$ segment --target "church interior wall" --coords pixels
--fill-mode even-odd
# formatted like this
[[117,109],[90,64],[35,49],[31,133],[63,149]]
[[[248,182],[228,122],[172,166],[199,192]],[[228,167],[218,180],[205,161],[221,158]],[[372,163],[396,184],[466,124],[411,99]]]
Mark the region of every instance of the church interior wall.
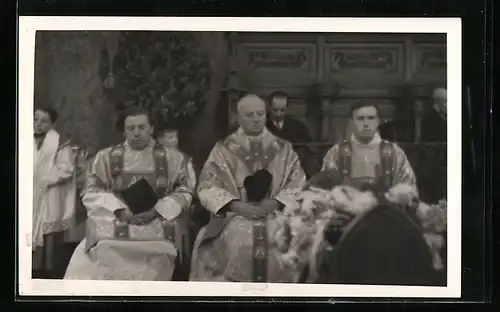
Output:
[[98,74],[102,61],[101,52],[105,44],[105,36],[103,32],[66,31],[38,31],[36,35],[35,54],[34,103],[38,105],[55,108],[59,115],[56,126],[62,137],[66,139],[71,139],[74,144],[88,149],[91,154],[117,140],[118,134],[115,129],[116,113],[112,105],[104,95],[102,84],[103,80]]
[[[348,34],[338,33],[330,34],[302,33],[298,34],[274,33],[239,33],[232,38],[237,51],[232,71],[242,91],[253,92],[265,97],[277,90],[286,91],[290,96],[289,113],[306,124],[314,141],[309,144],[320,161],[328,148],[350,137],[350,107],[353,102],[362,99],[377,104],[382,124],[390,125],[398,122],[404,126],[395,140],[405,151],[418,177],[424,182],[430,171],[446,178],[446,142],[435,144],[421,141],[421,129],[423,117],[431,107],[431,93],[435,87],[446,87],[446,36],[438,34]],[[234,117],[235,99],[229,106],[229,115]],[[426,185],[421,185],[424,192]]]
[[[265,97],[277,90],[282,90],[290,94],[290,114],[307,124],[313,140],[310,144],[320,158],[326,149],[349,136],[350,104],[359,99],[371,100],[379,106],[382,122],[388,122],[399,119],[403,107],[412,113],[411,126],[416,126],[422,113],[420,109],[427,107],[432,88],[446,84],[446,39],[444,35],[407,34],[349,34],[217,33],[202,34],[200,38],[211,61],[210,67],[213,74],[208,102],[202,114],[188,128],[186,140],[191,145],[188,149],[194,157],[197,172],[214,143],[234,121],[235,104],[239,94],[243,92],[253,92]],[[115,127],[117,114],[114,104],[107,99],[104,88],[106,73],[102,73],[106,61],[102,51],[116,45],[114,37],[106,32],[38,32],[36,36],[35,77],[35,104],[54,106],[60,113],[57,127],[63,137],[72,139],[74,143],[87,149],[91,154],[102,148],[120,141],[122,137]],[[416,167],[420,167],[423,144],[414,130],[403,145]]]
[[[428,99],[433,87],[446,84],[446,41],[444,35],[400,34],[311,34],[241,33],[236,37],[237,53],[234,71],[238,77],[242,89],[247,89],[266,97],[275,90],[282,90],[290,94],[290,114],[307,124],[315,141],[327,144],[332,144],[344,139],[348,133],[349,107],[352,102],[361,98],[378,103],[382,122],[392,121],[396,116],[400,100],[399,88],[406,86],[414,93],[415,102]],[[318,103],[313,103],[308,95],[313,87],[321,85]],[[320,121],[309,116],[322,116]],[[319,110],[318,114],[310,113],[314,109]]]

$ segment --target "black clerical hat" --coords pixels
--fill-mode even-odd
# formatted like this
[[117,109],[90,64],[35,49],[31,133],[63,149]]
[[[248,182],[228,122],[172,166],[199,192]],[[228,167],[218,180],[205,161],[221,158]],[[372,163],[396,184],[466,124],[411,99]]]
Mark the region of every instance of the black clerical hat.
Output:
[[125,189],[121,191],[121,195],[126,204],[132,213],[135,214],[141,213],[153,209],[159,199],[157,195],[149,183],[143,178],[138,181],[132,185]]
[[247,195],[247,200],[251,202],[259,202],[263,200],[267,196],[270,191],[271,185],[273,180],[273,176],[269,171],[265,169],[261,169],[252,175],[246,177],[244,181],[244,185]]

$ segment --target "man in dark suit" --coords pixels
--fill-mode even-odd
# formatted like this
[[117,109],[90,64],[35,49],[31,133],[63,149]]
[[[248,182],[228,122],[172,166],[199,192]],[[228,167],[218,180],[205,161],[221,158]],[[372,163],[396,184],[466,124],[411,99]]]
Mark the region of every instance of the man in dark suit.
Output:
[[294,150],[298,154],[302,167],[308,178],[319,170],[319,165],[315,159],[314,154],[307,144],[311,142],[311,137],[308,128],[302,122],[287,115],[288,101],[288,95],[282,91],[276,91],[269,96],[268,109],[267,128],[275,135],[292,143]]
[[447,153],[446,149],[447,135],[447,91],[443,88],[438,88],[434,90],[432,98],[432,106],[426,115],[422,124],[422,141],[434,143],[444,143],[440,144],[427,145],[424,151],[426,167],[429,169],[425,171],[426,176],[422,180],[422,185],[430,186],[423,188],[421,196],[423,200],[430,202],[435,202],[446,197],[447,175]]
[[434,90],[432,99],[433,103],[432,107],[425,118],[423,122],[422,129],[422,140],[429,142],[447,142],[447,93],[446,89],[442,88],[438,88]]

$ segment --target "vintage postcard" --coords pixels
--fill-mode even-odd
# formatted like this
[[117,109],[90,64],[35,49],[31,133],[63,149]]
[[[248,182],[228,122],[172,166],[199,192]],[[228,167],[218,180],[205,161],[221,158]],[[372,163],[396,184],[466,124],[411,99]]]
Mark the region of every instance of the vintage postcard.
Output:
[[20,295],[307,297],[382,297],[459,298],[461,293],[461,167],[462,91],[461,20],[455,18],[294,18],[123,17],[19,17],[19,156],[18,282]]

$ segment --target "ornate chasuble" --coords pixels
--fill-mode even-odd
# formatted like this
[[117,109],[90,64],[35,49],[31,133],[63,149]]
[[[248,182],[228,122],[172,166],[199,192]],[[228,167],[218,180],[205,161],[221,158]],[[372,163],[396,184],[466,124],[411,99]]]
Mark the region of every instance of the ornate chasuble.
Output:
[[165,195],[167,184],[167,169],[166,152],[160,145],[154,145],[153,152],[152,166],[148,165],[143,165],[139,162],[137,162],[137,167],[132,166],[129,170],[124,170],[124,159],[125,153],[123,145],[118,145],[113,148],[110,153],[110,157],[112,172],[112,176],[114,180],[114,186],[116,195],[119,196],[119,191],[125,189],[143,178],[150,184],[152,188],[156,190],[157,196],[161,198]]
[[[240,127],[236,132],[216,143],[206,161],[200,175],[197,191],[200,202],[212,215],[210,222],[200,231],[195,243],[190,278],[197,281],[286,282],[293,280],[293,272],[287,268],[280,266],[277,246],[273,239],[280,222],[271,211],[268,216],[258,220],[250,220],[224,208],[232,201],[259,201],[263,198],[273,198],[290,209],[300,208],[295,196],[304,188],[305,176],[298,157],[290,143],[275,136],[265,129],[261,135],[254,137],[246,135]],[[271,177],[265,172],[261,174],[260,170],[267,170]],[[268,188],[270,182],[272,188]]]
[[358,144],[354,145],[351,141],[345,141],[339,145],[339,152],[338,165],[339,171],[342,176],[343,183],[358,188],[364,185],[382,185],[387,191],[392,185],[394,171],[395,155],[394,147],[389,141],[381,140],[379,147],[371,145],[364,147]]
[[[249,139],[249,150],[237,143],[234,139],[230,137],[223,144],[230,152],[244,164],[249,174],[252,174],[259,170],[268,168],[274,157],[283,146],[278,140],[275,140],[264,149],[262,140]],[[262,220],[257,220],[253,221],[253,231],[252,270],[253,282],[267,282],[268,258],[268,226],[267,219]],[[246,202],[245,188],[238,183],[241,198]],[[235,176],[237,176],[235,170],[231,170]]]
[[[231,175],[235,178],[240,198],[243,202],[247,200],[246,192],[242,181],[248,176],[253,174],[257,171],[263,169],[268,169],[271,163],[285,144],[282,140],[276,138],[266,145],[261,138],[254,139],[250,138],[248,146],[239,143],[235,138],[230,136],[221,142],[221,147],[228,152],[227,154],[235,160],[228,162],[228,169]],[[252,278],[254,282],[266,282],[268,273],[268,220],[266,219],[253,221],[253,234],[249,239],[253,239],[252,250]],[[226,224],[234,218],[234,214],[230,213],[221,215],[213,215],[207,227],[207,230],[203,241],[207,241],[214,238],[218,237]],[[243,168],[237,164],[243,164]],[[270,196],[270,190],[267,197]]]
[[230,166],[229,170],[236,179],[236,183],[238,184],[238,190],[240,197],[243,201],[247,201],[246,192],[243,186],[243,180],[248,176],[253,174],[257,171],[263,169],[267,169],[283,146],[283,142],[274,139],[268,146],[264,147],[262,140],[256,139],[254,140],[250,139],[248,148],[239,144],[233,137],[228,137],[222,144],[225,149],[231,153],[229,154],[244,164],[244,170],[237,170],[237,168]]
[[[112,148],[109,155],[110,159],[111,175],[113,180],[112,187],[114,194],[120,199],[120,191],[128,187],[143,178],[151,185],[159,198],[165,197],[166,193],[172,186],[168,184],[167,170],[168,166],[166,158],[166,151],[160,144],[154,144],[152,151],[137,151],[131,156],[131,151],[125,151],[124,145],[118,145]],[[117,219],[111,224],[104,220],[93,220],[93,222],[88,222],[87,230],[91,233],[96,233],[94,239],[87,239],[87,249],[89,249],[100,239],[130,240],[137,241],[144,241],[167,240],[174,242],[176,247],[179,251],[183,251],[184,244],[182,235],[176,235],[176,227],[178,219],[172,222],[158,218],[146,226],[132,225]]]

